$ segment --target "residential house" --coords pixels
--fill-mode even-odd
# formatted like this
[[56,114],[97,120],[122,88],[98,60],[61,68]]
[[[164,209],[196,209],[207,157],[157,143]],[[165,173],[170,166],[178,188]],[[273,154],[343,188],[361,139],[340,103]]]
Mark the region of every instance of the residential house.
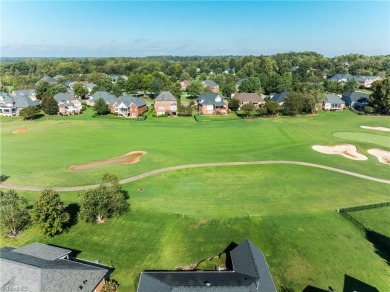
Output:
[[35,89],[23,89],[21,90],[14,90],[11,94],[11,96],[15,96],[20,95],[27,96],[33,100],[33,101],[37,100]]
[[93,106],[97,99],[102,99],[111,107],[116,102],[118,98],[116,96],[109,93],[105,91],[98,91],[89,97],[89,98],[86,102],[88,105]]
[[369,94],[364,93],[360,92],[350,92],[344,91],[341,98],[345,103],[345,105],[351,108],[361,108],[368,105],[369,103]]
[[206,81],[202,81],[202,85],[205,87],[209,87],[212,91],[214,93],[218,93],[219,91],[219,85],[212,80],[204,80]]
[[218,94],[214,93],[205,93],[200,95],[197,99],[197,103],[198,111],[201,114],[227,114],[228,112],[228,101],[222,96]]
[[326,94],[326,100],[324,101],[323,102],[322,106],[323,110],[336,111],[342,111],[345,105],[345,102],[337,96],[334,94]]
[[348,74],[337,74],[333,76],[329,79],[332,81],[336,82],[340,82],[345,83],[355,78],[353,77],[355,76]]
[[141,292],[158,291],[162,292],[175,291],[222,291],[227,292],[240,291],[257,292],[261,291],[268,292],[275,292],[277,291],[264,255],[251,241],[247,240],[234,248],[230,253],[231,262],[233,270],[203,271],[146,271],[141,273],[137,291]]
[[57,83],[57,80],[49,76],[45,76],[41,78],[37,83],[38,84],[39,82],[46,81],[50,83]]
[[5,116],[9,117],[16,116],[16,112],[17,110],[14,104],[14,99],[5,92],[0,92],[0,116]]
[[237,92],[233,95],[232,99],[237,99],[240,103],[240,109],[242,105],[249,103],[253,104],[256,108],[260,108],[264,106],[265,104],[265,99],[264,101],[265,96],[264,95],[260,95],[256,93],[251,93]]
[[139,116],[144,113],[147,109],[147,105],[146,104],[142,99],[132,96],[123,96],[118,98],[116,102],[113,105],[114,113],[120,116],[135,118]]
[[110,74],[107,76],[111,78],[113,84],[114,83],[115,84],[120,77],[119,75],[115,74]]
[[383,78],[379,76],[371,76],[355,75],[354,78],[359,84],[360,87],[365,88],[371,88],[373,83],[376,81],[380,81],[384,79]]
[[286,97],[288,96],[288,92],[286,91],[284,91],[280,93],[271,93],[270,96],[270,100],[273,101],[277,102],[279,105],[283,105]]
[[71,250],[39,243],[36,242],[19,248],[8,247],[8,246],[0,248],[0,266],[1,270],[0,285],[1,289],[5,291],[67,291],[71,292],[88,291],[101,291],[105,282],[105,278],[109,270],[103,266],[76,259],[72,259]]
[[57,101],[59,109],[59,113],[63,115],[80,114],[82,111],[82,104],[80,99],[74,98],[71,94],[67,93],[59,93],[53,96],[53,98]]
[[173,96],[171,92],[167,91],[163,91],[156,97],[154,105],[154,111],[155,109],[157,115],[162,115],[166,113],[175,116],[177,115],[177,101],[176,97]]
[[84,83],[88,90],[88,94],[86,95],[90,96],[92,92],[93,88],[97,86],[96,84],[88,82],[86,82]]
[[181,90],[184,91],[186,90],[187,86],[189,86],[191,82],[188,80],[182,80],[184,81],[180,82]]

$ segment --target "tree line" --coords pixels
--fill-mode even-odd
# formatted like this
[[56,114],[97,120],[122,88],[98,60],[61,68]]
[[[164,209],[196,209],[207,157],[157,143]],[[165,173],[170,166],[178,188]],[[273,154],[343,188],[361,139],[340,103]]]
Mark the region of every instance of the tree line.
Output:
[[75,224],[78,218],[86,222],[97,223],[103,223],[108,218],[122,214],[129,210],[128,195],[126,191],[122,189],[118,179],[115,175],[105,174],[102,179],[102,183],[98,187],[81,192],[80,193],[81,200],[80,205],[76,208],[79,212],[74,212],[69,204],[67,207],[61,200],[59,193],[52,189],[44,189],[38,196],[34,203],[31,206],[26,199],[13,190],[4,191],[0,191],[0,218],[3,228],[7,230],[8,236],[15,237],[19,235],[22,230],[33,224],[38,228],[43,235],[52,236],[60,234]]

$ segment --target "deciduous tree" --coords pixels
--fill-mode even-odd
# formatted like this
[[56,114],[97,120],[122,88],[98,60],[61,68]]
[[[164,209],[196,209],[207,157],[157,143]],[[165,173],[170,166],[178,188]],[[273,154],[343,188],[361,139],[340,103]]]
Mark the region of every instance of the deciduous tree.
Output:
[[34,224],[36,224],[43,234],[47,235],[52,236],[62,233],[64,231],[66,223],[68,222],[70,218],[69,214],[64,211],[65,207],[59,196],[58,192],[52,189],[44,189],[40,194],[34,204],[31,213],[31,217]]
[[81,194],[80,218],[84,219],[87,222],[92,222],[103,223],[106,218],[121,214],[128,210],[129,206],[126,196],[119,183],[118,178],[114,175],[107,174],[103,176],[102,183],[96,188],[85,191]]
[[40,113],[40,109],[38,107],[34,106],[28,106],[20,111],[20,115],[26,120],[27,119],[34,119],[36,115],[38,115]]
[[386,115],[390,114],[390,77],[387,78],[380,82],[375,82],[373,86],[373,92],[370,96],[370,105],[374,108],[375,112],[382,114],[386,114]]
[[104,115],[109,113],[109,108],[105,101],[102,99],[100,98],[96,100],[94,106],[94,111],[99,115]]
[[27,225],[30,219],[27,209],[27,200],[19,195],[13,190],[10,190],[5,192],[0,191],[0,217],[1,223],[9,232],[9,236],[13,237],[18,235],[21,230]]
[[58,114],[59,109],[57,101],[52,97],[47,97],[43,99],[41,105],[44,112],[49,115],[53,115]]

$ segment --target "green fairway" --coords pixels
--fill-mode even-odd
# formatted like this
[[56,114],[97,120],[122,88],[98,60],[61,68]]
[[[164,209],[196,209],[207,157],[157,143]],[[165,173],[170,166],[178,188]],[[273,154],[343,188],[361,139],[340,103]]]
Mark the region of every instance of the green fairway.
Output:
[[[371,181],[328,170],[298,165],[272,164],[265,165],[225,166],[184,169],[158,174],[124,185],[130,196],[131,211],[121,217],[107,220],[104,224],[89,224],[79,222],[62,235],[52,238],[41,236],[34,227],[27,228],[19,237],[12,239],[5,237],[6,230],[1,229],[0,246],[9,245],[17,247],[35,241],[53,244],[82,251],[79,257],[116,267],[112,277],[120,282],[122,291],[135,291],[140,271],[170,269],[182,265],[188,265],[219,254],[232,242],[238,243],[250,238],[264,253],[277,287],[284,285],[300,291],[309,285],[325,289],[330,286],[342,292],[344,276],[348,275],[384,291],[390,286],[390,270],[387,263],[354,225],[334,210],[347,207],[390,201],[390,185]],[[373,148],[373,135],[388,140],[389,133],[367,133],[360,125],[387,126],[390,118],[375,116],[357,116],[350,112],[331,112],[314,116],[265,118],[249,120],[224,120],[220,119],[197,123],[194,118],[152,118],[137,122],[120,119],[101,119],[90,116],[57,117],[26,122],[18,118],[1,119],[1,174],[9,178],[4,183],[39,186],[71,186],[99,183],[103,174],[107,172],[118,175],[121,179],[165,167],[196,163],[280,160],[300,161],[328,166],[379,178],[390,179],[390,166],[378,162],[376,158],[367,154],[367,150]],[[129,165],[111,165],[80,172],[72,172],[66,169],[70,166],[117,157],[135,150],[147,151],[138,163]],[[342,143],[356,144],[360,153],[369,157],[367,161],[355,161],[336,155],[325,155],[311,149],[312,145],[332,145]],[[372,226],[380,225],[390,231],[390,223],[384,214],[369,215]],[[65,192],[60,195],[66,204],[79,203],[80,199],[76,192]],[[367,138],[351,140],[333,135],[338,132],[357,133]],[[19,192],[31,202],[36,198],[36,192]],[[26,133],[16,135],[11,132],[20,128],[28,128]]]
[[386,147],[390,147],[390,135],[388,134],[376,134],[366,133],[346,132],[337,132],[332,135],[353,142],[357,141],[360,142],[364,142],[374,144],[380,146]]
[[359,211],[349,212],[347,213],[360,222],[369,229],[371,229],[380,234],[390,237],[390,206],[386,206],[388,207],[384,207]]

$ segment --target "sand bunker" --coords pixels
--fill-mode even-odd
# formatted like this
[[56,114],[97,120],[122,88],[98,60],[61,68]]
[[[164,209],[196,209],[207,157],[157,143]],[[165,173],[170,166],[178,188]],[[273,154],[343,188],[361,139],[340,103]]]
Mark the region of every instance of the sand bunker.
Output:
[[132,151],[123,156],[106,160],[94,162],[86,164],[80,165],[74,165],[69,167],[68,170],[75,171],[82,171],[91,169],[96,167],[113,164],[131,164],[136,163],[140,161],[140,157],[147,153],[143,151]]
[[19,128],[21,129],[17,129],[12,132],[14,134],[24,133],[27,132],[27,128]]
[[390,132],[390,128],[382,127],[378,127],[364,126],[360,126],[361,128],[373,130],[388,132]]
[[312,146],[312,149],[319,152],[326,154],[338,154],[350,159],[355,160],[365,160],[369,159],[365,156],[357,152],[357,150],[356,146],[349,144],[341,144],[343,145],[328,146],[316,145]]
[[385,164],[390,164],[390,152],[380,149],[369,149],[368,152],[370,154],[376,157],[377,157],[378,161]]

